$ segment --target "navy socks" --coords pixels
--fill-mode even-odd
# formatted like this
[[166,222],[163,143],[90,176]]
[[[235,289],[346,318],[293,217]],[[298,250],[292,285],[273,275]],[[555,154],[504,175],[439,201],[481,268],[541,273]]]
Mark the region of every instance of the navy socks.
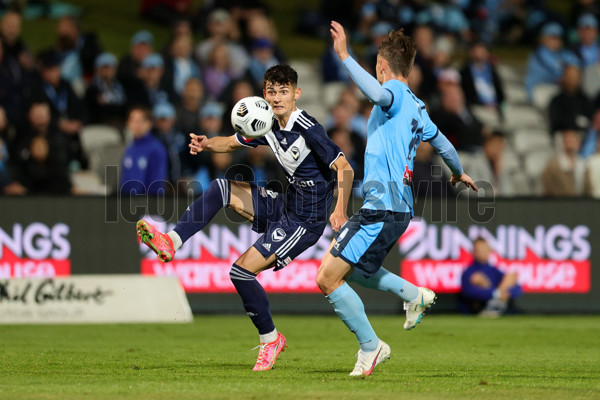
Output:
[[271,316],[268,297],[264,289],[256,279],[256,275],[246,270],[235,264],[233,264],[230,274],[230,278],[243,302],[244,308],[261,335],[269,333],[276,330]]
[[173,230],[178,234],[183,244],[196,233],[204,228],[213,218],[220,209],[229,205],[230,199],[230,184],[229,180],[221,179],[217,179],[212,181],[204,193],[189,206],[182,216]]

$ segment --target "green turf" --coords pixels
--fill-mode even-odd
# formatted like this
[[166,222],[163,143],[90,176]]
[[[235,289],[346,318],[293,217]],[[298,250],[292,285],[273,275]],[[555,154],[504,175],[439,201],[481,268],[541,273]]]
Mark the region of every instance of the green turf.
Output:
[[4,326],[0,328],[0,399],[209,399],[216,398],[281,399],[392,399],[400,398],[451,399],[473,398],[552,399],[600,398],[598,333],[600,329],[600,317],[508,317],[496,320],[434,315],[426,318],[416,330],[409,332],[401,330],[402,319],[398,317],[373,317],[372,322],[379,334],[392,346],[392,359],[377,368],[371,377],[354,379],[347,376],[354,364],[357,347],[354,338],[336,317],[276,317],[277,326],[288,338],[289,348],[281,356],[274,370],[260,374],[251,371],[258,350],[250,351],[258,339],[247,317],[199,316],[189,325],[23,326]]

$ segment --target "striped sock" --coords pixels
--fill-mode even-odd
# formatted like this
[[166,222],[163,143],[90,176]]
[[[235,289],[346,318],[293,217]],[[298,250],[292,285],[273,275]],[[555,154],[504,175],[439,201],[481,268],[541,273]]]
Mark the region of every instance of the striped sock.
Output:
[[256,279],[256,275],[246,270],[235,264],[233,264],[230,274],[230,278],[242,300],[246,312],[258,330],[260,335],[266,335],[276,330],[271,316],[268,297],[264,289]]

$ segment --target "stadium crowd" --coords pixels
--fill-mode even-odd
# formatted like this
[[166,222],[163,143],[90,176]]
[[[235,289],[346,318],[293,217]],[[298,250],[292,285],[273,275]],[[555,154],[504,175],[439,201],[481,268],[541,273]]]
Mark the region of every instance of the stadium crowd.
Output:
[[[196,11],[189,0],[145,0],[140,3],[143,17],[172,26],[172,36],[162,48],[148,29],[136,32],[130,39],[129,54],[118,55],[103,47],[94,32],[84,32],[77,17],[65,15],[57,19],[55,45],[34,55],[21,37],[22,13],[16,8],[5,8],[0,23],[0,191],[5,194],[109,194],[120,190],[137,193],[193,190],[199,194],[212,179],[226,177],[260,182],[285,180],[270,151],[264,147],[232,154],[188,154],[188,132],[216,135],[230,135],[229,111],[240,98],[262,94],[262,75],[271,66],[289,61],[279,45],[277,31],[268,9],[258,1],[227,1],[211,2]],[[482,184],[484,196],[600,196],[600,47],[597,40],[600,5],[596,0],[575,0],[571,16],[557,15],[545,7],[545,2],[532,0],[358,1],[350,8],[344,0],[323,1],[321,10],[300,13],[298,32],[328,38],[327,25],[332,18],[344,24],[355,47],[354,57],[374,73],[376,50],[390,30],[402,27],[413,36],[419,51],[409,80],[412,91],[426,103],[433,120],[458,149],[465,168]],[[371,108],[328,46],[321,58],[322,93],[335,93],[333,100],[321,99],[321,108],[328,107],[321,122],[355,168],[356,188],[360,187],[366,136],[366,124]],[[418,196],[455,195],[440,161],[427,143],[420,144],[415,162],[413,187]],[[526,68],[509,67],[498,62],[489,47],[499,44],[531,46]],[[110,176],[106,165],[120,165],[118,176]],[[119,185],[128,180],[140,180],[141,186]],[[132,107],[141,112],[128,114]]]

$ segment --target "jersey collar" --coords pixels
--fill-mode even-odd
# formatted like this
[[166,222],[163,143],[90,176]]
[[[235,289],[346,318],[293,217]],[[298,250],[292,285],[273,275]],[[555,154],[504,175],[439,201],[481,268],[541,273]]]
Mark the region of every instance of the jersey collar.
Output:
[[304,111],[298,108],[296,110],[291,113],[285,128],[281,129],[282,130],[288,131],[292,131],[293,126],[296,121],[298,117],[298,116]]

